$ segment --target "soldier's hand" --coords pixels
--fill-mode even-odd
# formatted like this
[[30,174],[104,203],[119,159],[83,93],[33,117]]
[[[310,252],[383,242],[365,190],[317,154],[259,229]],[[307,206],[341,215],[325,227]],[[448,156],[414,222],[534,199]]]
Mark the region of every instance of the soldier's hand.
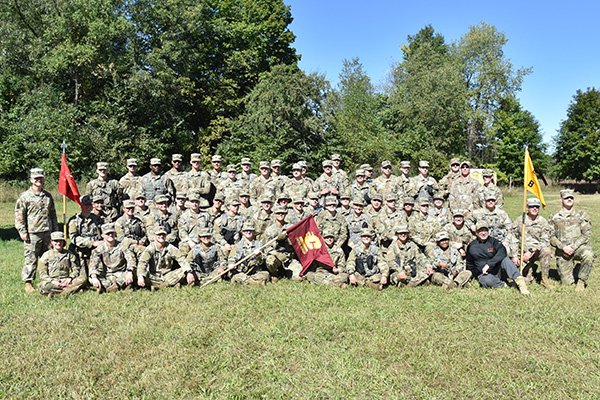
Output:
[[466,250],[465,252],[464,248],[460,248],[459,251],[459,252],[462,257],[466,257]]
[[100,281],[96,278],[94,277],[89,279],[90,283],[90,284],[97,289],[100,289],[101,283],[100,285]]
[[67,287],[72,281],[72,279],[70,278],[65,278],[60,281],[60,286],[63,287]]
[[30,242],[30,238],[28,233],[23,233],[25,234],[20,234],[20,237],[23,242]]
[[380,281],[380,286],[385,286],[388,282],[387,277],[383,276],[382,277]]
[[137,280],[137,283],[139,287],[145,287],[145,281],[143,276],[139,276]]
[[125,284],[128,285],[132,283],[133,281],[133,272],[131,271],[127,271],[125,275]]
[[447,269],[448,267],[448,262],[442,261],[439,262],[439,267],[443,269]]
[[223,267],[218,267],[216,271],[217,275],[219,275],[223,274],[225,270],[224,269]]
[[253,253],[256,257],[257,256],[261,254],[261,250],[260,249],[256,249]]
[[512,259],[513,263],[517,266],[521,265],[520,264],[520,260],[518,256],[513,256]]
[[354,274],[351,274],[349,278],[349,282],[351,285],[355,285],[357,284],[357,280]]
[[232,263],[230,264],[228,264],[227,269],[231,270],[234,269],[234,265],[236,264]]
[[523,261],[524,263],[528,262],[533,255],[531,252],[527,251],[525,253],[524,251],[523,257]]
[[186,280],[188,285],[193,285],[195,281],[195,277],[193,273],[192,272],[188,272],[186,276]]
[[433,268],[429,266],[426,268],[426,272],[428,276],[429,275],[433,274]]
[[575,249],[568,245],[562,248],[563,252],[568,256],[572,256],[574,254],[575,250]]
[[488,274],[488,271],[490,267],[488,267],[490,266],[486,264],[482,269],[482,274],[484,275]]
[[400,271],[398,274],[398,279],[401,281],[405,281],[407,280],[407,276],[405,272],[406,271]]

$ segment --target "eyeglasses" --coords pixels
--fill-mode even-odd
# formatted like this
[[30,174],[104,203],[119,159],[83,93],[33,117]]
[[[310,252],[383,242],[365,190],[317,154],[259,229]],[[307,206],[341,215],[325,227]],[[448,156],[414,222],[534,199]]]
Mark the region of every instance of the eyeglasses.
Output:
[[391,166],[385,166],[383,167],[381,168],[383,169],[391,169]]
[[462,169],[470,169],[470,167],[466,165],[461,166]]
[[457,163],[453,163],[455,164],[451,164],[451,167],[457,167],[460,165]]
[[539,209],[541,207],[537,205],[531,205],[533,206],[528,206],[528,208],[535,208]]

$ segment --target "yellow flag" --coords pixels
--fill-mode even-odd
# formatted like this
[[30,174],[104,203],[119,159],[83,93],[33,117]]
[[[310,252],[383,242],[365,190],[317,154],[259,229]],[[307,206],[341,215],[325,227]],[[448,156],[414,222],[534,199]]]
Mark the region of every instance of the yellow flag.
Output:
[[525,148],[524,176],[524,180],[525,188],[539,198],[541,203],[545,208],[546,204],[541,189],[539,182],[536,176],[532,161],[529,153],[528,148]]

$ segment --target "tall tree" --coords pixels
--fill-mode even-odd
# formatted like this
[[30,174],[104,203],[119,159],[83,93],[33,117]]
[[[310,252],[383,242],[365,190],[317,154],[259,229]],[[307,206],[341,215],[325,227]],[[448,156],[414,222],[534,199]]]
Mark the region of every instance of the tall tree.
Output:
[[589,88],[584,92],[578,89],[567,111],[567,119],[562,122],[559,132],[555,139],[555,149],[556,171],[559,178],[592,181],[600,180],[600,91],[595,88]]

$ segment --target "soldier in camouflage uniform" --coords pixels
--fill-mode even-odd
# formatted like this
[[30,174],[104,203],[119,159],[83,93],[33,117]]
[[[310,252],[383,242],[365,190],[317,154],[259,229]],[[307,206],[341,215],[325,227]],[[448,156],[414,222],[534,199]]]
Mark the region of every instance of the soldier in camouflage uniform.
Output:
[[131,251],[137,266],[137,261],[147,243],[146,229],[142,220],[134,214],[135,205],[133,200],[125,200],[123,205],[124,209],[124,214],[114,223],[117,239],[121,244],[121,245]]
[[81,278],[87,282],[88,278],[88,267],[91,254],[93,249],[102,244],[101,229],[102,221],[96,215],[91,212],[92,206],[92,201],[89,195],[81,197],[81,212],[70,218],[68,222],[68,230],[71,244],[69,250],[79,256]]
[[226,169],[227,171],[227,177],[221,181],[217,187],[217,192],[222,193],[225,199],[235,198],[237,199],[245,182],[238,180],[236,172],[235,165],[229,164]]
[[119,183],[120,189],[123,195],[123,199],[134,199],[134,195],[142,191],[141,181],[141,177],[137,173],[137,167],[138,163],[136,158],[131,158],[127,160],[126,166],[128,171],[125,175],[120,178]]
[[382,249],[373,242],[373,234],[372,230],[367,228],[361,231],[361,242],[350,251],[346,265],[346,270],[349,275],[349,282],[351,285],[368,286],[380,290],[387,284],[388,270]]
[[[250,221],[246,221],[242,228],[242,238],[233,248],[228,258],[228,270],[231,270],[231,281],[239,284],[264,285],[269,281],[270,277],[265,265],[264,255],[262,253],[262,242],[255,238],[255,231],[254,224]],[[242,262],[248,256],[252,257]]]
[[140,258],[137,268],[137,283],[139,287],[147,287],[154,289],[176,286],[182,283],[186,283],[191,286],[195,281],[195,276],[186,260],[185,256],[180,252],[178,248],[168,243],[166,239],[167,233],[161,226],[154,233],[152,242],[146,247]]
[[20,194],[15,205],[15,227],[18,232],[20,237],[24,244],[24,260],[21,277],[25,284],[25,292],[31,292],[36,291],[32,284],[35,276],[38,260],[48,248],[50,241],[51,232],[58,230],[58,226],[54,202],[52,196],[48,191],[44,190],[45,178],[42,169],[36,168],[30,170],[30,177],[31,187],[26,191]]
[[348,275],[345,271],[345,257],[342,249],[335,244],[335,237],[332,231],[324,231],[322,236],[333,263],[333,267],[321,263],[316,261],[311,264],[304,275],[304,279],[311,283],[319,285],[327,285],[341,287],[345,287],[348,281]]
[[208,173],[201,169],[201,157],[199,153],[192,153],[190,156],[190,161],[191,169],[187,173],[187,187],[188,193],[195,192],[208,201],[210,200],[212,187]]
[[168,207],[169,211],[175,215],[176,219],[180,220],[179,219],[183,213],[187,210],[186,205],[188,197],[186,192],[179,192],[176,194],[175,201]]
[[226,259],[229,255],[231,250],[240,239],[241,235],[242,226],[245,219],[239,212],[240,202],[235,199],[230,199],[227,205],[227,211],[219,216],[215,221],[213,230],[216,243],[220,246],[222,253]]
[[239,194],[238,199],[240,203],[239,213],[245,218],[249,218],[253,213],[255,211],[255,207],[251,204],[249,190],[248,188],[242,188]]
[[163,195],[167,196],[169,202],[174,201],[175,195],[175,187],[170,179],[160,173],[161,161],[159,158],[151,158],[150,163],[150,171],[141,178],[142,189],[146,198],[146,201],[152,204],[156,196]]
[[271,175],[275,182],[276,186],[276,190],[278,194],[282,192],[285,184],[288,179],[286,176],[281,173],[281,160],[277,159],[272,160],[270,165],[272,174]]
[[[223,206],[225,203],[224,195],[217,193],[215,196],[211,207],[206,209],[209,216],[209,226],[214,226],[215,220],[221,216],[224,213]],[[202,201],[201,199],[200,207],[203,207]]]
[[370,185],[366,181],[365,169],[357,169],[355,172],[355,179],[352,183],[350,189],[352,198],[355,199],[359,197],[362,198],[364,203],[370,203]]
[[134,255],[127,245],[116,240],[117,234],[113,223],[103,224],[102,231],[103,243],[94,249],[90,258],[89,275],[89,283],[99,293],[103,291],[110,292],[118,291],[119,289],[130,288],[134,280],[134,273],[137,263]]
[[328,196],[334,196],[338,197],[343,189],[342,183],[339,179],[339,177],[333,174],[333,164],[331,160],[326,160],[322,162],[323,173],[315,180],[314,189],[320,194],[321,198]]
[[266,257],[265,262],[272,279],[284,277],[289,277],[295,280],[299,280],[302,269],[302,265],[295,257],[295,252],[287,236],[286,228],[290,226],[286,221],[287,215],[287,209],[281,206],[277,206],[273,208],[274,220],[272,224],[266,228],[263,237],[263,242],[266,243],[275,240],[273,244],[266,247],[265,251]]
[[351,201],[351,197],[350,192],[347,190],[341,193],[339,197],[339,203],[338,212],[347,219],[351,213],[352,212]]
[[348,188],[350,185],[350,181],[348,175],[341,167],[342,159],[339,154],[331,154],[331,158],[333,169],[333,173],[341,183],[341,188]]
[[397,178],[397,194],[399,198],[403,198],[411,193],[411,181],[409,173],[410,173],[410,161],[400,161],[400,169],[401,173]]
[[353,212],[348,216],[346,218],[349,234],[348,245],[351,249],[361,242],[360,234],[363,229],[369,228],[373,228],[373,222],[369,214],[364,213],[365,204],[362,195],[361,197],[355,198],[352,204]]
[[438,183],[439,185],[439,192],[445,199],[449,195],[449,191],[450,187],[455,179],[456,179],[461,175],[460,170],[460,160],[457,158],[452,158],[449,163],[450,171],[443,177],[442,177]]
[[433,207],[430,207],[429,211],[430,215],[434,216],[437,220],[439,224],[443,226],[450,221],[451,217],[450,213],[447,207],[444,206],[444,200],[443,196],[441,192],[436,192],[433,197]]
[[425,198],[417,199],[419,210],[414,215],[414,217],[407,220],[410,232],[411,240],[417,244],[421,250],[424,250],[427,245],[434,242],[435,235],[441,230],[441,226],[435,217],[434,217],[429,214],[429,201]]
[[292,178],[289,179],[288,178],[283,187],[283,191],[293,198],[305,198],[312,189],[312,185],[306,178],[302,177],[302,168],[300,164],[294,163],[292,166]]
[[242,157],[240,164],[242,171],[237,175],[237,179],[244,182],[244,185],[247,186],[256,178],[256,174],[250,172],[251,166],[251,162],[250,158],[248,158],[244,157],[243,159]]
[[183,162],[183,154],[172,154],[171,162],[172,168],[166,172],[165,172],[164,176],[172,181],[175,188],[175,192],[178,194],[180,193],[184,193],[188,191],[188,181],[186,172],[184,171]]
[[169,200],[166,195],[160,195],[155,198],[155,208],[148,218],[144,221],[146,228],[148,239],[151,243],[154,239],[154,236],[159,229],[167,232],[166,239],[168,243],[176,246],[179,240],[178,223],[175,214],[168,211],[167,205]]
[[[527,214],[524,219],[525,229],[525,235],[522,272],[526,275],[528,281],[533,280],[533,269],[535,261],[540,261],[541,277],[541,283],[545,288],[550,289],[555,288],[549,276],[549,272],[552,255],[550,243],[550,238],[553,234],[553,230],[548,221],[543,217],[539,215],[541,204],[539,198],[529,198],[526,203],[527,209]],[[518,217],[513,222],[512,260],[517,266],[521,265],[520,253],[521,239],[521,230],[523,222],[523,217]]]
[[429,175],[429,161],[420,160],[419,163],[419,174],[412,178],[411,178],[409,190],[407,194],[416,198],[426,198],[430,203],[433,199],[433,194],[437,191],[439,191],[439,186],[436,180]]
[[492,169],[485,169],[482,171],[482,175],[484,183],[481,186],[479,193],[479,199],[480,207],[485,207],[485,193],[489,191],[496,193],[497,202],[496,200],[496,206],[502,208],[504,204],[502,191],[500,189],[493,181],[493,177],[494,173]]
[[40,280],[39,289],[41,294],[50,296],[58,294],[68,295],[77,291],[83,287],[84,281],[80,279],[80,267],[78,257],[73,253],[66,250],[66,241],[63,232],[52,232],[50,236],[51,243],[51,248],[45,252],[38,260],[38,266],[40,273]]
[[463,259],[457,249],[450,246],[450,238],[448,233],[444,231],[439,231],[435,237],[435,243],[429,243],[425,249],[425,254],[428,259],[429,267],[434,270],[431,276],[431,282],[444,288],[450,289],[463,287],[469,280],[472,276],[472,272],[467,270]]
[[405,217],[401,210],[397,208],[396,204],[397,200],[397,195],[392,192],[385,195],[385,201],[386,205],[376,218],[373,219],[373,226],[380,244],[384,249],[388,249],[394,238],[394,232],[393,234],[394,227],[401,223],[406,223]]
[[108,177],[108,164],[105,162],[98,162],[96,171],[99,176],[95,179],[91,180],[86,186],[86,194],[90,195],[92,198],[101,197],[103,200],[105,217],[104,218],[104,222],[113,222],[120,216],[122,193],[119,183],[115,180]]
[[461,164],[461,175],[453,180],[449,187],[448,205],[450,210],[461,209],[466,213],[465,217],[469,218],[472,212],[480,207],[478,195],[482,184],[470,175],[470,162],[464,160]]
[[370,204],[366,207],[364,211],[371,216],[372,220],[375,220],[383,210],[383,197],[381,193],[376,192],[370,194]]
[[224,272],[224,262],[226,259],[220,250],[219,246],[212,241],[212,234],[210,228],[203,228],[198,231],[198,244],[188,253],[186,261],[190,266],[195,276],[197,282],[201,285],[205,282],[210,280]]
[[145,196],[143,192],[140,192],[134,195],[135,203],[136,208],[134,213],[136,217],[143,221],[147,218],[151,211],[150,207],[147,205]]
[[392,172],[392,163],[388,160],[386,160],[381,163],[381,175],[373,180],[370,186],[370,192],[369,194],[372,199],[376,193],[382,194],[385,193],[398,193],[398,185],[397,177]]
[[260,209],[253,215],[251,219],[254,224],[256,237],[262,240],[262,236],[268,226],[272,224],[273,218],[273,200],[269,195],[264,195],[259,199],[260,203]]
[[336,241],[340,246],[344,246],[348,238],[348,229],[347,222],[341,214],[337,212],[337,199],[333,196],[329,196],[325,198],[325,210],[321,212],[315,217],[315,221],[317,224],[320,231],[329,230],[334,233]]
[[227,174],[222,170],[222,157],[219,155],[213,155],[211,159],[212,169],[207,171],[210,180],[212,184],[215,188],[218,187],[221,181],[227,178]]
[[429,279],[432,272],[431,268],[428,270],[425,257],[414,242],[409,239],[409,229],[407,224],[402,224],[397,226],[394,230],[397,237],[388,250],[386,256],[386,263],[388,270],[390,284],[400,287],[406,286],[413,287],[419,285]]
[[181,216],[178,221],[179,248],[185,256],[198,244],[198,235],[200,230],[204,228],[212,228],[209,224],[210,216],[200,208],[201,196],[196,193],[191,193],[189,196],[189,207]]
[[272,197],[278,195],[276,188],[276,183],[275,179],[271,175],[271,171],[269,162],[265,161],[261,161],[259,167],[260,175],[253,180],[249,188],[251,200],[254,202],[258,200],[261,196],[266,195]]
[[452,222],[443,226],[442,229],[449,234],[450,242],[451,247],[459,251],[459,253],[463,259],[466,257],[466,248],[471,243],[474,238],[472,231],[465,225],[464,212],[462,209],[455,209],[453,213]]
[[288,222],[292,225],[297,223],[309,215],[305,209],[305,202],[303,198],[299,197],[294,197],[296,198],[292,198],[292,207],[289,212],[287,217]]
[[316,215],[323,210],[323,208],[320,203],[320,197],[318,193],[316,192],[310,192],[307,197],[308,201],[308,204],[306,208],[306,212],[310,214]]
[[511,235],[512,231],[512,221],[506,212],[496,206],[496,194],[493,190],[485,193],[486,204],[486,208],[477,209],[473,214],[471,221],[471,227],[474,232],[474,226],[480,221],[486,221],[489,228],[489,234],[503,243],[508,250],[510,250],[510,244],[512,239]]
[[554,229],[554,233],[550,240],[551,245],[556,248],[556,260],[558,269],[562,284],[569,285],[575,282],[574,270],[576,272],[576,264],[579,263],[579,270],[577,276],[577,282],[576,291],[582,291],[585,289],[595,258],[590,242],[592,226],[591,221],[588,215],[585,211],[575,209],[574,204],[574,191],[569,189],[565,189],[560,191],[562,207],[560,211],[553,215],[550,222]]
[[361,164],[358,169],[363,169],[365,172],[365,181],[369,186],[372,184],[373,180],[373,174],[374,170],[372,166],[370,164],[366,163],[367,164]]

